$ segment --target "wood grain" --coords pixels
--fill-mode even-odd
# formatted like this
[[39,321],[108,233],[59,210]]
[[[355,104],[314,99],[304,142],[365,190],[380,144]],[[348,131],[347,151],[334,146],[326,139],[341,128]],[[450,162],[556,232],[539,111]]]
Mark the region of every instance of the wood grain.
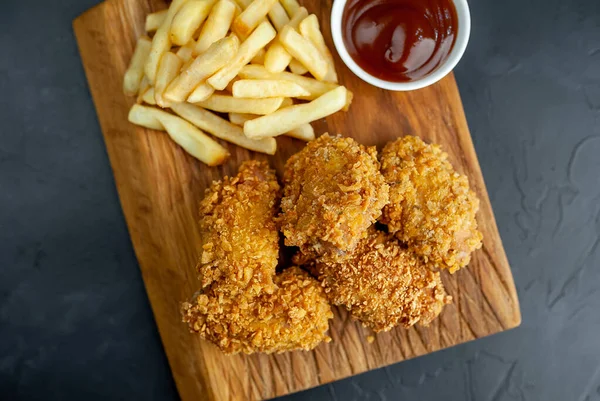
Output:
[[[280,173],[286,159],[304,146],[302,142],[284,137],[278,139],[278,153],[272,157],[256,154],[232,145],[226,145],[233,155],[226,164],[217,168],[209,168],[189,156],[164,134],[134,126],[127,122],[127,113],[134,101],[121,93],[122,77],[132,53],[136,38],[142,34],[146,13],[166,7],[162,2],[142,0],[108,0],[85,13],[74,21],[74,28],[88,81],[103,133],[122,206],[151,304],[176,383],[183,400],[213,400],[266,399],[305,389],[515,327],[520,323],[520,311],[512,276],[499,235],[478,162],[468,129],[454,77],[450,75],[436,85],[411,93],[393,93],[371,87],[352,75],[335,54],[341,82],[356,94],[349,113],[340,113],[313,124],[317,133],[329,132],[353,137],[362,143],[380,147],[399,136],[413,134],[443,146],[457,170],[467,175],[482,202],[477,221],[485,237],[483,249],[474,253],[470,266],[454,275],[444,274],[443,280],[454,301],[429,328],[396,329],[378,336],[372,345],[366,341],[369,332],[350,319],[347,313],[338,309],[329,329],[334,342],[322,345],[312,352],[296,352],[279,355],[225,356],[212,345],[189,333],[179,316],[179,304],[190,297],[200,285],[194,268],[198,253],[197,207],[204,190],[213,180],[236,173],[240,162],[252,158],[267,159]],[[331,1],[305,0],[304,5],[319,17],[328,45],[333,49],[328,20]]]

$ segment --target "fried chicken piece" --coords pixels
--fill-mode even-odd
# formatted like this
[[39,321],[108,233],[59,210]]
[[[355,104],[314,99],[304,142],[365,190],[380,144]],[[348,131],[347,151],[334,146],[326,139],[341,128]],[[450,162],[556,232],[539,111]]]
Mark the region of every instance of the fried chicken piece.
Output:
[[288,269],[280,274],[275,274],[279,251],[279,235],[274,221],[279,193],[279,189],[274,172],[263,162],[249,161],[241,166],[238,175],[213,184],[201,204],[202,254],[198,267],[202,280],[202,289],[193,297],[192,301],[183,303],[181,309],[184,322],[188,323],[190,330],[213,342],[226,353],[280,352],[296,349],[312,349],[322,341],[331,341],[327,335],[328,321],[333,315],[323,290],[317,281],[297,267]]
[[207,190],[205,196],[200,205],[201,255],[197,268],[202,277],[202,289],[217,281],[221,289],[231,292],[244,291],[253,294],[265,291],[272,292],[275,287],[273,281],[279,255],[279,234],[274,220],[280,195],[280,188],[274,172],[265,163],[250,161],[242,164],[236,177],[226,177],[221,181],[215,182]]
[[431,271],[418,256],[402,247],[398,240],[392,236],[371,228],[366,238],[360,241],[354,251],[347,254],[344,258],[340,259],[338,255],[324,254],[310,265],[311,271],[321,282],[330,301],[335,305],[343,306],[357,319],[376,332],[387,331],[400,324],[407,328],[418,322],[425,327],[441,313],[443,306],[451,301],[451,297],[447,296],[438,272]]
[[328,319],[333,317],[330,306],[319,283],[300,268],[292,267],[275,276],[274,283],[277,289],[272,293],[263,293],[257,296],[249,296],[243,292],[233,297],[217,285],[213,285],[206,291],[196,296],[192,302],[183,304],[183,315],[191,330],[217,345],[224,353],[231,354],[242,352],[249,354],[255,352],[273,353],[299,349],[310,350],[323,341],[329,342],[330,338],[324,334],[328,329]]
[[381,170],[390,188],[390,203],[384,208],[381,222],[387,224],[389,232],[395,234],[398,239],[408,244],[409,248],[419,255],[428,263],[454,272],[469,263],[472,252],[482,246],[482,234],[477,230],[476,213],[479,207],[479,201],[474,192],[470,190],[467,177],[458,174],[447,160],[447,154],[442,151],[439,146],[425,144],[419,137],[406,136],[386,145],[381,154]]
[[324,134],[316,140],[309,142],[303,150],[291,157],[286,163],[283,180],[284,184],[284,196],[281,203],[282,213],[280,217],[281,229],[285,237],[285,244],[289,246],[299,246],[303,252],[320,254],[327,250],[347,251],[353,249],[358,241],[365,236],[368,228],[380,217],[383,206],[387,203],[389,188],[380,172],[375,148],[361,145],[351,138],[335,137]]

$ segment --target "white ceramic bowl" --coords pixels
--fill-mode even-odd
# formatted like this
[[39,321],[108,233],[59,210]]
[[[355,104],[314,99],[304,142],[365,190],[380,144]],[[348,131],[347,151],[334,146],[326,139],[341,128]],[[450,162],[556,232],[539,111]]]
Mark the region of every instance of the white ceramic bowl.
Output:
[[456,39],[452,49],[445,61],[429,74],[417,80],[406,82],[392,82],[383,80],[373,76],[360,67],[351,57],[346,48],[342,35],[342,17],[347,0],[334,0],[331,15],[331,27],[334,44],[342,60],[351,71],[360,78],[370,84],[380,88],[396,91],[407,91],[419,89],[430,85],[440,80],[453,70],[463,55],[469,39],[471,27],[471,22],[469,9],[467,0],[452,0],[456,10],[458,19],[458,31]]

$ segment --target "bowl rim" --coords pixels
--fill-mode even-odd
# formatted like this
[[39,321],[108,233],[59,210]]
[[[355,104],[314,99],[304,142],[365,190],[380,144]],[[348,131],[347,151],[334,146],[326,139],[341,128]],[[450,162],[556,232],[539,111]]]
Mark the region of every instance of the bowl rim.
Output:
[[432,72],[425,76],[414,81],[406,82],[394,82],[383,80],[372,75],[367,72],[358,65],[350,55],[346,48],[342,35],[342,21],[343,13],[347,0],[334,0],[331,14],[330,23],[332,36],[335,47],[344,64],[357,76],[364,81],[374,86],[384,89],[395,91],[409,91],[423,88],[439,81],[451,72],[458,63],[464,54],[469,40],[471,28],[471,19],[470,12],[467,0],[451,0],[455,7],[458,19],[458,30],[456,39],[452,49],[445,61]]

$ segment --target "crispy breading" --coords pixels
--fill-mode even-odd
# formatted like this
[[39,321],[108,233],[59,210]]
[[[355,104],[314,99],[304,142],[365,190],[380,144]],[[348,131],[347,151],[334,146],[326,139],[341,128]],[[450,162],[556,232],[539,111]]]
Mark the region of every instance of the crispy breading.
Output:
[[275,174],[264,162],[251,161],[242,164],[236,177],[226,177],[221,181],[214,182],[207,190],[205,196],[200,205],[201,256],[197,268],[201,275],[203,289],[214,282],[219,282],[220,287],[233,293],[243,291],[255,294],[263,291],[270,292],[274,290],[273,278],[277,264],[279,251],[279,234],[273,219],[277,211],[280,189]]
[[241,352],[249,354],[255,352],[273,353],[299,349],[310,350],[323,341],[329,342],[330,338],[325,334],[328,329],[328,319],[334,317],[320,284],[298,267],[292,267],[275,276],[274,282],[276,289],[272,294],[264,293],[257,296],[248,296],[244,292],[234,296],[215,285],[195,297],[192,302],[183,304],[184,321],[190,325],[190,329],[218,346],[224,353],[231,354]]
[[428,263],[454,272],[469,263],[472,251],[481,248],[482,234],[477,230],[476,213],[479,207],[479,201],[474,192],[470,190],[467,177],[457,173],[447,159],[447,154],[442,151],[439,146],[425,144],[419,137],[406,136],[386,145],[381,154],[381,170],[390,188],[390,203],[383,209],[382,223],[387,224],[389,232],[405,243]]
[[360,241],[355,249],[341,258],[337,255],[326,253],[310,264],[310,270],[321,282],[330,301],[335,305],[343,306],[365,326],[377,332],[389,330],[399,324],[407,328],[418,322],[425,327],[440,314],[444,305],[451,301],[451,297],[447,296],[438,272],[431,271],[418,256],[402,247],[398,240],[392,236],[371,228],[366,238]]
[[367,229],[380,217],[383,206],[387,203],[389,188],[380,172],[376,149],[358,144],[355,140],[338,136],[334,137],[325,134],[309,143],[304,149],[291,157],[286,163],[283,180],[284,184],[284,196],[281,203],[281,229],[285,237],[285,244],[289,246],[297,246],[307,253],[315,252],[319,254],[327,250],[347,251],[353,249],[357,242],[366,235]]
[[322,341],[331,341],[327,335],[328,321],[333,315],[324,292],[317,281],[297,267],[290,268],[276,276],[275,272],[279,253],[279,235],[274,221],[279,195],[279,187],[274,173],[265,162],[250,161],[242,165],[237,176],[215,183],[207,190],[205,198],[201,203],[202,257],[198,267],[202,280],[202,288],[191,301],[183,303],[181,309],[184,322],[188,323],[190,330],[213,342],[226,353],[280,352],[296,349],[312,349]]

